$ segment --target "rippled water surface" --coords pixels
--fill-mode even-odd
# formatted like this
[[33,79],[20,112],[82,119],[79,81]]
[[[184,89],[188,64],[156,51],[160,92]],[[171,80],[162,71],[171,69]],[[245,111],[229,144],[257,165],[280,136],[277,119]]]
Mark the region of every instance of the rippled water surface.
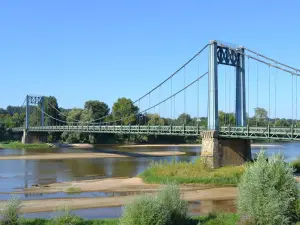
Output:
[[[50,153],[95,152],[120,151],[126,153],[131,152],[154,151],[183,151],[187,154],[183,156],[155,157],[119,158],[72,159],[52,160],[0,160],[0,200],[7,200],[10,192],[29,187],[34,184],[45,184],[68,181],[105,178],[114,177],[131,177],[135,176],[146,169],[151,161],[170,160],[195,161],[200,154],[201,148],[196,146],[190,147],[178,147],[149,147],[127,148],[103,147],[98,147],[95,149],[72,149],[68,148],[50,149],[32,149],[26,150],[4,149],[0,149],[0,156],[41,154]],[[193,215],[197,215],[211,211],[219,210],[224,211],[228,210],[233,211],[235,207],[233,201],[203,201],[201,202],[194,202],[189,204],[189,212]],[[267,155],[269,155],[280,152],[284,155],[287,161],[292,161],[300,156],[300,143],[294,142],[287,142],[285,143],[268,143],[265,145],[278,145],[275,147],[265,147]],[[117,193],[103,193],[95,192],[75,194],[70,195],[62,192],[50,194],[19,195],[22,200],[37,199],[62,198],[91,197],[107,197],[119,194]],[[111,218],[118,217],[121,213],[123,207],[115,207],[113,208],[101,208],[76,210],[75,213],[85,218]],[[34,213],[26,215],[28,217],[49,217],[50,213]],[[261,147],[252,147],[252,153],[254,157]]]

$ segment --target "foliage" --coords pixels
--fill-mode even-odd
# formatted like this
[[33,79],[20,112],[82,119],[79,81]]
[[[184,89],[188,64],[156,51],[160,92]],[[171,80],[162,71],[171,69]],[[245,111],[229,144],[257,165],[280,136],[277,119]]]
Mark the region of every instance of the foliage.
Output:
[[78,187],[72,187],[74,186],[67,188],[65,192],[70,193],[78,193],[82,192],[82,189]]
[[199,218],[199,225],[201,224],[210,225],[230,225],[237,224],[238,220],[239,220],[239,216],[237,214],[227,213],[226,214],[224,213],[216,214],[212,213],[207,216]]
[[4,209],[1,210],[0,215],[0,224],[3,225],[17,225],[21,224],[23,217],[22,219],[22,214],[20,211],[21,207],[21,202],[19,198],[13,195],[12,195],[8,201]]
[[147,119],[148,123],[148,125],[164,125],[164,121],[165,123],[164,119],[161,118],[159,114],[155,113],[157,114],[146,114]]
[[238,187],[238,211],[243,220],[254,222],[254,224],[262,225],[290,224],[295,220],[298,195],[297,185],[293,175],[293,169],[290,164],[285,163],[282,156],[278,155],[274,155],[268,160],[262,150],[258,155],[257,161],[247,166],[244,174]]
[[156,197],[150,196],[144,196],[138,199],[131,204],[126,206],[122,217],[120,220],[120,225],[177,225],[182,225],[186,224],[189,220],[187,213],[187,202],[180,200],[180,192],[178,186],[170,185],[163,190],[159,192]]
[[233,125],[236,123],[235,120],[235,114],[233,113],[226,113],[222,111],[219,111],[219,120],[220,126]]
[[[239,218],[240,217],[236,214],[228,213],[224,214],[214,214],[206,216],[194,217],[190,219],[189,223],[186,224],[190,225],[231,225],[236,224]],[[116,219],[100,219],[98,220],[83,220],[79,221],[76,225],[118,225],[120,220]],[[53,224],[51,220],[41,219],[24,219],[23,224],[24,225],[51,225]]]
[[82,219],[74,214],[67,206],[64,206],[63,213],[62,215],[55,218],[49,221],[50,222],[46,224],[48,225],[77,225],[83,222],[83,219]]
[[51,148],[54,146],[44,143],[27,144],[20,143],[22,142],[14,141],[12,142],[4,142],[0,143],[0,147],[4,148],[21,149],[38,148]]
[[187,162],[176,162],[174,159],[171,163],[166,161],[152,163],[148,169],[140,174],[139,175],[145,182],[150,183],[162,183],[166,184],[172,182],[180,184],[187,183],[198,183],[216,185],[237,185],[244,171],[244,166],[229,166],[223,167],[216,169],[211,169],[206,166],[199,158],[195,163]]
[[292,162],[291,164],[294,169],[294,172],[299,173],[300,173],[300,158],[298,158],[298,159]]
[[[110,110],[107,104],[106,103],[95,100],[93,100],[85,102],[84,109],[84,110],[81,116],[81,120],[84,121],[91,121],[107,116]],[[102,121],[97,121],[100,122]]]
[[120,98],[113,104],[112,111],[113,120],[118,122],[116,123],[125,125],[134,124],[136,121],[136,114],[138,113],[139,109],[138,107],[134,105],[131,99],[124,98]]

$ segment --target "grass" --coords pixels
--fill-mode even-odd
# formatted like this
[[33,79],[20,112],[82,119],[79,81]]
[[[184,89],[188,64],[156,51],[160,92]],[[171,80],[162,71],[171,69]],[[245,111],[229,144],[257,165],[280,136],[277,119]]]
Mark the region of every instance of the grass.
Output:
[[[229,214],[223,214],[211,215],[207,216],[193,217],[190,222],[189,225],[196,225],[200,222],[201,225],[233,225],[238,223],[239,217],[237,214],[227,213]],[[83,220],[77,224],[75,225],[118,225],[120,220],[116,219],[104,219],[102,220]],[[24,225],[47,225],[49,222],[49,220],[41,219],[26,219],[23,224]]]
[[246,166],[229,166],[223,167],[216,169],[211,169],[206,166],[199,158],[195,163],[187,162],[177,162],[174,160],[170,162],[163,161],[158,163],[152,163],[149,168],[137,176],[143,179],[144,182],[149,183],[161,183],[165,184],[172,183],[180,184],[193,183],[207,184],[215,186],[236,186],[240,180],[241,176],[244,172]]
[[28,144],[24,144],[20,142],[16,141],[12,141],[14,142],[4,142],[0,143],[0,148],[6,148],[21,149],[26,148],[24,149],[31,148],[51,148],[52,146],[46,143],[40,143]]
[[65,192],[68,193],[78,193],[82,192],[82,189],[78,187],[71,187],[67,188]]

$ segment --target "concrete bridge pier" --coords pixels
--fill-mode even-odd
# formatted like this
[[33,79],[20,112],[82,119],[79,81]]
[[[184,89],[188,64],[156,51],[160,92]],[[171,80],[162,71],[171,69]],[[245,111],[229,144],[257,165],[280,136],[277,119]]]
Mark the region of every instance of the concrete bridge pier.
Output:
[[240,165],[246,162],[251,160],[251,147],[250,140],[246,139],[240,139],[238,138],[234,139],[222,138],[218,135],[218,131],[204,131],[202,134],[202,144],[201,157],[207,165],[213,168],[217,168],[228,165]]
[[38,143],[47,142],[47,135],[43,134],[37,134],[29,133],[28,131],[24,130],[23,131],[22,142],[23,144]]

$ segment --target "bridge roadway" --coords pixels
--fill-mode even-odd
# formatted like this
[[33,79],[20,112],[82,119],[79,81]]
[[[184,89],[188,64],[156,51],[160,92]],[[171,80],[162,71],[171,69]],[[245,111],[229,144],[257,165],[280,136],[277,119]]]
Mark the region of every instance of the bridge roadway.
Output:
[[[169,125],[165,126],[139,125],[94,125],[88,126],[80,125],[76,126],[72,125],[66,125],[64,126],[35,126],[29,127],[29,132],[39,133],[48,132],[71,132],[94,133],[106,133],[129,134],[137,134],[160,135],[188,136],[199,136],[204,131],[208,129],[206,127],[198,126],[188,126],[184,125],[178,126]],[[253,139],[260,139],[283,140],[300,140],[300,128],[292,127],[273,127],[269,126],[265,127],[252,127],[248,126],[244,127],[237,127],[223,126],[219,128],[219,136],[224,137],[230,138]],[[18,127],[16,128],[12,128],[12,132],[23,132],[25,127]]]

